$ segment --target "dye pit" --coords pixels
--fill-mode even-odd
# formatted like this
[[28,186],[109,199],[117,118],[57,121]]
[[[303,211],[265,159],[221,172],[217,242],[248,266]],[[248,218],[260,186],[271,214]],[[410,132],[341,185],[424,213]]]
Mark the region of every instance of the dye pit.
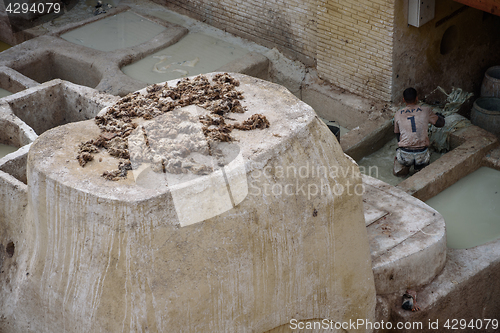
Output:
[[500,171],[486,167],[482,167],[461,179],[454,184],[426,202],[430,206],[437,210],[445,219],[447,230],[447,247],[457,249],[465,249],[491,242],[500,237]]
[[12,93],[4,89],[0,88],[0,98],[1,98],[11,95]]
[[138,15],[130,11],[126,11],[91,23],[70,31],[61,35],[62,38],[70,42],[88,47],[105,52],[131,47],[148,41],[166,29],[164,27]]
[[0,52],[1,52],[10,48],[11,46],[4,42],[0,41]]
[[175,44],[165,49],[159,51],[149,56],[130,65],[125,66],[121,69],[125,74],[133,78],[150,84],[173,80],[178,78],[212,72],[225,65],[242,57],[249,52],[247,49],[224,41],[220,39],[198,32],[188,34]]
[[0,144],[0,159],[9,154],[17,150],[19,148],[11,146],[10,145]]
[[[409,175],[404,177],[398,177],[393,175],[393,167],[394,159],[398,145],[396,138],[394,138],[386,143],[382,148],[358,161],[358,165],[360,166],[361,172],[376,178],[394,186],[398,184],[414,174],[413,167],[411,170]],[[430,163],[432,163],[441,157],[443,154],[432,151]]]

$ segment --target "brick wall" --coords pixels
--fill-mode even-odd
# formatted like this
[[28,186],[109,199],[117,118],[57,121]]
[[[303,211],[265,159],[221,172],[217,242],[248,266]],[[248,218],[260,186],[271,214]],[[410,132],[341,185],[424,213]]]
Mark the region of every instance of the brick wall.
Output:
[[317,69],[321,76],[336,85],[354,93],[366,94],[372,97],[385,100],[391,100],[393,35],[394,13],[394,0],[324,0],[319,2],[317,18],[318,22],[317,37],[318,42],[317,53]]
[[319,74],[322,78],[348,91],[384,100],[391,100],[393,27],[394,17],[394,0],[211,0],[155,0],[161,3],[222,29],[269,47],[276,47],[282,52],[311,66],[316,66]]

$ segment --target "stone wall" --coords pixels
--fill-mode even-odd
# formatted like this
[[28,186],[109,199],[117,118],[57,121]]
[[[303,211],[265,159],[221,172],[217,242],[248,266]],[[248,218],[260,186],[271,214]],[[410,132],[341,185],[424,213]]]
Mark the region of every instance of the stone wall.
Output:
[[196,0],[182,0],[171,2],[164,0],[155,1],[214,26],[269,47],[276,47],[285,54],[317,68],[320,77],[348,91],[379,99],[390,100],[392,89],[392,56],[394,9],[394,0],[348,0],[344,1],[334,0],[308,0],[304,1],[290,0],[261,1],[253,0],[218,0],[214,1]]
[[323,78],[348,91],[379,99],[391,100],[392,44],[394,12],[394,0],[378,0],[372,1],[364,0],[326,1],[318,1],[317,65],[318,71]]

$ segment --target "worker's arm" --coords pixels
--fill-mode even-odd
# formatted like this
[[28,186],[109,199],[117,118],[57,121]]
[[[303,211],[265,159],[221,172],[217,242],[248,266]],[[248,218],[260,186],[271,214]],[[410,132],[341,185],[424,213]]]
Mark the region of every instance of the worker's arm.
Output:
[[397,140],[399,143],[400,139],[400,136],[399,125],[395,118],[394,121],[394,132],[396,135]]
[[438,117],[438,119],[434,125],[435,126],[439,128],[444,126],[445,124],[445,120],[444,116],[440,113],[436,113],[436,114]]

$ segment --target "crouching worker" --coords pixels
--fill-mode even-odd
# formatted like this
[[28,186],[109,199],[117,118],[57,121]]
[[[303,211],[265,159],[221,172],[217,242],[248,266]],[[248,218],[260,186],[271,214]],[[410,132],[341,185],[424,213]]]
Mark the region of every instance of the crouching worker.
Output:
[[429,164],[430,160],[430,153],[428,149],[429,144],[428,131],[428,124],[430,123],[437,127],[443,127],[445,124],[445,118],[440,114],[435,114],[429,107],[417,105],[418,101],[417,92],[414,88],[409,88],[404,91],[403,96],[406,106],[398,111],[394,117],[394,131],[396,134],[398,142],[398,147],[394,163],[393,173],[397,176],[407,176],[412,165],[414,168],[415,172],[420,170]]

